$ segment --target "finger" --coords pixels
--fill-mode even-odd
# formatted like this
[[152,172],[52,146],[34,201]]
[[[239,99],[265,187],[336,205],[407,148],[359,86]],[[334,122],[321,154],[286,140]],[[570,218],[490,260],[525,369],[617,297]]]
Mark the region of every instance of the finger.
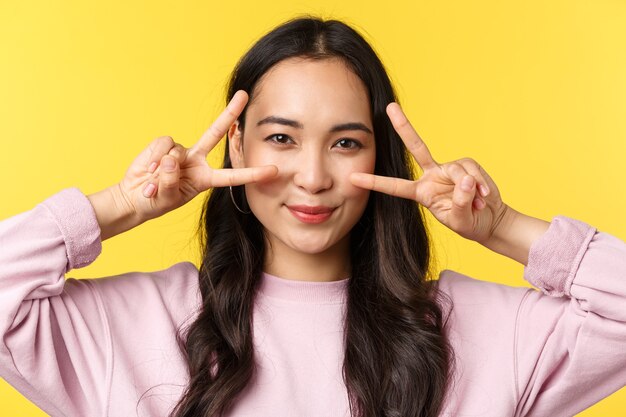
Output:
[[[476,188],[478,185],[480,180],[471,172],[472,168],[470,166],[470,170],[466,169],[467,163],[463,162],[454,162],[448,163],[441,166],[441,168],[452,180],[455,184],[455,186],[461,183],[465,177],[469,175],[473,177],[475,186]],[[476,202],[477,206],[478,210],[480,206],[486,206],[486,203],[477,194],[476,197],[479,201]],[[483,178],[479,171],[479,178]]]
[[167,154],[176,144],[173,139],[169,136],[163,136],[157,138],[150,143],[148,147],[149,151],[149,156],[146,162],[146,170],[151,173],[155,172],[160,162],[162,157]]
[[456,183],[453,193],[452,200],[451,215],[450,219],[452,228],[459,231],[471,229],[473,226],[473,218],[472,207],[475,195],[476,195],[476,180],[470,175],[465,175],[459,183]]
[[[182,166],[187,156],[187,149],[180,144],[174,142],[174,146],[165,153],[159,153],[159,158],[154,158],[158,155],[156,154],[150,159],[155,159],[155,161],[149,163],[148,170],[149,173],[153,174],[154,177],[157,177],[161,169],[160,162],[164,155],[168,155],[172,156],[177,159],[179,166]],[[162,148],[165,149],[165,147]]]
[[477,197],[473,199],[473,207],[477,210],[479,211],[486,207],[486,203],[485,202],[482,198]]
[[[442,165],[441,168],[444,172],[447,175],[452,179],[455,184],[459,184],[466,175],[471,175],[474,179],[475,185],[479,192],[476,197],[481,201],[477,203],[477,209],[482,209],[486,204],[483,198],[490,192],[490,188],[487,188],[487,194],[483,190],[487,184],[492,183],[495,190],[495,185],[487,175],[484,170],[481,170],[479,165],[472,161],[473,163],[467,161],[467,159],[453,162]],[[489,180],[485,180],[486,175]]]
[[160,164],[161,166],[161,172],[159,173],[159,177],[157,189],[157,193],[158,197],[163,199],[166,201],[175,201],[178,197],[180,193],[179,186],[180,166],[176,158],[166,154],[162,159]]
[[456,184],[460,183],[465,176],[470,174],[465,168],[464,166],[459,163],[455,161],[441,165],[441,169],[444,173],[446,175]]
[[388,115],[395,129],[402,139],[409,151],[414,157],[419,166],[424,170],[431,168],[437,165],[425,143],[424,142],[414,129],[398,104],[392,101],[386,108]]
[[485,171],[481,169],[480,165],[470,158],[465,158],[458,161],[465,169],[465,170],[477,180],[477,185],[480,193],[484,198],[488,195],[490,191],[488,182],[489,182]]
[[180,165],[181,164],[185,161],[187,152],[186,148],[180,144],[176,143],[174,147],[169,150],[168,155],[172,156],[177,159]]
[[[179,168],[182,167],[187,157],[188,152],[186,148],[180,144],[177,143],[168,153],[168,154],[176,159],[178,164]],[[160,165],[157,169],[157,172],[155,172],[155,176],[157,174],[159,169],[160,169]]]
[[[482,175],[478,169],[474,169],[466,160],[461,160],[458,162],[453,162],[442,165],[441,168],[453,181],[455,185],[455,189],[468,175],[473,177],[473,183],[475,188],[479,189],[481,185],[480,183]],[[480,210],[486,206],[485,201],[480,197],[480,193],[476,193],[473,204],[476,209]]]
[[499,191],[496,184],[493,180],[489,174],[483,167],[479,165],[479,170],[486,181],[489,188],[489,194],[494,193],[498,195],[499,195]]
[[250,183],[266,181],[276,176],[278,172],[278,168],[273,165],[269,166],[231,169],[219,169],[213,170],[210,187],[216,187],[235,186]]
[[[174,157],[177,161],[179,166],[182,166],[186,159],[187,155],[187,149],[180,144],[176,143],[174,147],[170,149],[167,155]],[[159,173],[160,169],[160,165],[157,165],[157,168],[154,170],[148,171],[155,174],[155,177]]]
[[239,89],[235,94],[225,109],[204,133],[196,144],[189,151],[193,154],[197,153],[205,157],[224,136],[230,127],[237,119],[243,110],[248,100],[248,94],[244,91]]
[[403,179],[375,175],[364,173],[352,173],[349,178],[352,184],[359,187],[403,198],[415,200],[416,198],[416,189],[415,182]]

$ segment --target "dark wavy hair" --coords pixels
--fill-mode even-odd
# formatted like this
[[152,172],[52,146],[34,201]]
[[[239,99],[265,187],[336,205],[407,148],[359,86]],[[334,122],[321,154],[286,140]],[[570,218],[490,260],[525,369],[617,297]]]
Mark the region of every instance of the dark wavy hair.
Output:
[[[407,417],[435,417],[441,412],[451,375],[453,352],[444,333],[444,313],[439,301],[451,302],[429,278],[430,246],[421,208],[415,202],[372,192],[363,216],[350,232],[352,274],[348,282],[346,319],[344,326],[345,350],[343,373],[352,415],[362,417],[398,416]],[[263,269],[265,250],[263,227],[253,214],[243,214],[233,207],[227,187],[212,189],[204,205],[199,227],[203,258],[198,277],[202,303],[197,318],[187,328],[186,337],[179,331],[178,340],[189,366],[189,383],[181,399],[172,412],[171,417],[213,417],[225,414],[252,377],[255,368],[252,331],[254,297]],[[231,76],[226,99],[227,104],[237,90],[245,90],[253,101],[256,84],[268,70],[283,60],[296,57],[314,60],[340,58],[362,80],[369,93],[376,146],[375,174],[409,179],[413,178],[412,163],[404,145],[386,115],[386,105],[397,99],[385,68],[370,45],[358,32],[343,22],[306,16],[286,22],[263,36],[239,61]],[[223,163],[224,167],[231,167],[227,144]],[[237,197],[244,201],[243,187],[233,187]],[[241,129],[245,132],[245,108],[239,119]]]

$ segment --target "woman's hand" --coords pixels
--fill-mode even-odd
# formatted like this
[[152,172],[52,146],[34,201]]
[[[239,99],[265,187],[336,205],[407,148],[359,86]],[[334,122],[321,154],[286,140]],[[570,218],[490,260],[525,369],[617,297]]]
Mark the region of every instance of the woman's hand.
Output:
[[206,160],[208,154],[224,136],[229,128],[237,119],[247,103],[248,95],[243,91],[238,91],[225,109],[194,146],[188,149],[174,142],[171,137],[160,137],[154,140],[132,163],[119,185],[122,204],[126,205],[128,211],[143,221],[158,217],[187,203],[200,193],[213,187],[233,186],[265,180],[277,175],[277,167],[273,166],[255,167],[239,169],[214,169],[209,166]]
[[154,140],[132,163],[121,182],[105,189],[87,196],[94,210],[101,232],[101,241],[131,229],[148,220],[158,217],[187,203],[201,192],[213,187],[236,185],[266,180],[276,175],[278,170],[276,166],[255,167],[240,169],[212,169],[205,160],[208,154],[222,138],[237,119],[247,102],[249,96],[243,91],[238,91],[225,109],[194,146],[188,149],[176,143],[169,137],[160,137]]
[[416,201],[430,210],[433,215],[443,224],[463,237],[484,244],[490,240],[502,219],[511,210],[502,200],[497,186],[483,168],[471,158],[465,158],[442,164],[437,163],[431,155],[426,145],[414,129],[397,103],[390,103],[387,107],[387,113],[394,127],[423,171],[422,175],[417,181],[379,176],[363,173],[353,173],[350,179],[353,184],[360,187]]

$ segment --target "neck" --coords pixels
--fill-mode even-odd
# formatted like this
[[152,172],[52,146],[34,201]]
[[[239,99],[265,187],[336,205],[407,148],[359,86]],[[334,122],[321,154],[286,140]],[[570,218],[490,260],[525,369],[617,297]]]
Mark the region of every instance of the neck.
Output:
[[276,276],[288,279],[303,281],[314,281],[325,282],[341,280],[349,277],[351,271],[350,264],[350,258],[349,235],[340,242],[323,252],[313,254],[298,252],[279,242],[274,242],[271,246],[266,239],[266,253],[264,267],[264,272]]

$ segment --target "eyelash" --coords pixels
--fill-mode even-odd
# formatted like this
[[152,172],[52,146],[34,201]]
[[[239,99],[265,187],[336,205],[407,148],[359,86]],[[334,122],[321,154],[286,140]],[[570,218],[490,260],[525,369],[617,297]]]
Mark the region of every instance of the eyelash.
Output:
[[277,144],[283,145],[287,145],[289,143],[280,142],[275,139],[277,137],[282,137],[286,138],[291,141],[291,138],[288,136],[284,134],[275,134],[268,136],[266,139],[266,141],[273,142]]
[[348,148],[342,147],[342,149],[359,149],[363,147],[361,143],[353,139],[345,138],[343,138],[336,142],[337,145],[338,143],[345,141],[350,142],[352,145]]
[[[356,140],[348,138],[343,138],[338,140],[335,144],[336,145],[342,142],[346,141],[351,143],[351,146],[347,147],[341,147],[339,148],[349,150],[352,149],[359,149],[363,147],[361,143]],[[292,142],[293,142],[291,138],[287,135],[283,134],[274,134],[267,137],[266,141],[272,142],[281,145],[287,145],[290,143],[281,142],[277,141],[275,137],[283,137]]]

